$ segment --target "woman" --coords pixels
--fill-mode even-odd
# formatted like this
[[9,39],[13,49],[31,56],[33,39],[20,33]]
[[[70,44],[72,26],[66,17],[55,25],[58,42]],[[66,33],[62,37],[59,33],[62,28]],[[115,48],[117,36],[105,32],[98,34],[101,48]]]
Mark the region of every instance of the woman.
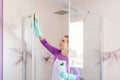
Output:
[[68,49],[69,39],[68,41],[69,38],[66,34],[60,41],[59,45],[59,49],[56,48],[50,45],[47,41],[43,36],[41,31],[39,27],[38,17],[34,16],[34,29],[36,37],[40,37],[39,38],[44,47],[46,47],[55,57],[54,58],[53,65],[52,76],[52,80],[69,80],[67,79],[71,80],[75,80],[76,78],[76,76],[71,74],[68,74],[68,51],[69,53]]

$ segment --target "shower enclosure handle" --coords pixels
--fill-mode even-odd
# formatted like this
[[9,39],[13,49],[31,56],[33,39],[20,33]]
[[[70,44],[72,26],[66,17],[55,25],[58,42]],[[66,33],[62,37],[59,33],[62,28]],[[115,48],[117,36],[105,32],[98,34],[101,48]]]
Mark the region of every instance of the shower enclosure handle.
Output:
[[26,73],[26,58],[25,45],[25,32],[24,34],[25,30],[25,19],[26,18],[22,17],[22,49],[23,55],[22,53],[23,59],[24,64],[23,62],[23,69],[22,67],[23,73],[23,78],[22,76],[23,80],[27,80]]

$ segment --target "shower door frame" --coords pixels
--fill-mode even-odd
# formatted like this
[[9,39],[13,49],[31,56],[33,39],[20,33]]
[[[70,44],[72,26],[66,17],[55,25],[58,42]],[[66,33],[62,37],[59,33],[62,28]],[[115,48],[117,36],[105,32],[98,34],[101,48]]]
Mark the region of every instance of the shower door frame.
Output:
[[0,0],[0,80],[3,80],[3,56],[2,58],[3,54],[3,0]]

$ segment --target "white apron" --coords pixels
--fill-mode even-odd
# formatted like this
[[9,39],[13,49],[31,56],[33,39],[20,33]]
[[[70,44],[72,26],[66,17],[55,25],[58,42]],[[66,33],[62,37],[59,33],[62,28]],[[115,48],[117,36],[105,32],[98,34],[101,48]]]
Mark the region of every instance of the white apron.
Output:
[[[54,63],[53,65],[52,74],[52,80],[66,80],[62,78],[60,76],[60,72],[65,71],[66,71],[66,61],[62,60],[60,60],[57,58]],[[61,66],[61,64],[64,64],[64,66]]]

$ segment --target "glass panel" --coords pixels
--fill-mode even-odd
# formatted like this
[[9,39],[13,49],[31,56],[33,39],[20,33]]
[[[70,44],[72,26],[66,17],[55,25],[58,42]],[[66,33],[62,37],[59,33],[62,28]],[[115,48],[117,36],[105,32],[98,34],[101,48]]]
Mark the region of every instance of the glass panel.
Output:
[[79,80],[81,76],[81,79],[83,79],[83,74],[82,74],[84,66],[83,63],[83,21],[78,21],[80,22],[71,22],[70,25],[69,29],[69,33],[70,39],[69,37],[70,43],[69,44],[70,50],[70,54],[69,58],[70,64],[70,72],[75,75],[77,76],[77,80]]
[[4,12],[3,18],[4,22],[3,29],[3,80],[31,80],[31,64],[28,60],[28,55],[29,57],[31,56],[27,53],[31,53],[31,42],[30,44],[31,38],[31,32],[29,32],[29,35],[27,31],[29,30],[30,31],[32,21],[29,15],[32,15],[33,9],[33,1],[31,0],[4,0],[3,5],[3,14]]
[[3,7],[2,0],[0,0],[0,80],[2,80],[2,74],[3,76],[2,71],[3,71],[2,68],[3,59],[2,54],[3,56],[2,51],[3,53],[2,47],[3,49],[2,45],[3,43],[2,42],[3,34],[3,30],[2,32],[3,28],[3,18],[2,17],[3,13],[2,9]]
[[92,80],[100,80],[100,75],[101,77],[100,71],[101,73],[100,68],[101,70],[100,65],[101,67],[100,63],[101,65],[100,59],[101,55],[100,57],[101,53],[101,23],[100,25],[101,21],[101,18],[95,15],[89,14],[88,15],[85,21],[84,26],[84,58],[85,72],[84,76],[85,74],[85,80],[91,79]]
[[33,68],[32,63],[32,58],[33,60],[32,55],[32,53],[33,47],[31,47],[35,45],[32,45],[32,40],[33,36],[32,31],[32,20],[33,20],[31,15],[28,16],[24,17],[23,19],[24,23],[23,21],[24,25],[23,27],[24,31],[23,29],[24,33],[23,31],[23,37],[22,35],[23,39],[24,39],[22,44],[23,44],[24,49],[22,49],[26,52],[23,53],[24,57],[24,63],[25,61],[24,68],[24,73],[25,77],[24,75],[25,79],[26,80],[32,80],[32,66]]
[[[100,17],[93,14],[87,11],[80,9],[79,5],[76,5],[74,0],[74,3],[71,2],[70,9],[70,25],[69,29],[70,45],[69,43],[70,49],[70,58],[69,56],[70,62],[70,70],[71,74],[73,74],[77,76],[77,80],[100,80],[100,75],[101,77],[100,71],[101,73],[100,68],[101,68],[100,66],[101,62],[100,64],[101,41],[100,42],[101,36],[101,19]],[[77,3],[77,0],[76,1]]]
[[[22,0],[17,1],[13,0],[12,1],[6,0],[4,0],[4,12],[4,16],[3,37],[4,35],[3,40],[4,40],[3,45],[3,80],[47,80],[51,79],[52,73],[53,60],[55,57],[41,45],[39,39],[34,37],[32,28],[33,22],[33,13],[34,11],[36,16],[37,15],[38,16],[40,21],[39,24],[44,36],[45,36],[48,41],[57,48],[59,49],[57,45],[59,45],[59,42],[64,35],[68,35],[68,28],[69,24],[68,17],[68,1],[44,0],[34,0],[36,1]],[[35,9],[33,12],[33,7]],[[57,74],[60,75],[60,73]]]
[[[39,26],[43,35],[50,45],[51,45],[57,48],[58,50],[59,48],[59,46],[58,46],[61,39],[64,35],[68,35],[69,20],[68,17],[68,1],[66,0],[35,0],[35,14],[38,16],[39,20]],[[60,67],[53,68],[55,56],[51,54],[51,52],[46,49],[41,43],[39,39],[39,38],[36,37],[35,40],[35,79],[38,80],[51,80],[53,75],[54,77],[52,78],[56,78],[55,74],[54,76],[53,73],[53,69],[57,69]],[[60,75],[59,70],[55,71],[55,72],[57,76]],[[57,77],[57,79],[52,79],[55,80],[62,80]],[[57,56],[56,58],[58,58]]]

